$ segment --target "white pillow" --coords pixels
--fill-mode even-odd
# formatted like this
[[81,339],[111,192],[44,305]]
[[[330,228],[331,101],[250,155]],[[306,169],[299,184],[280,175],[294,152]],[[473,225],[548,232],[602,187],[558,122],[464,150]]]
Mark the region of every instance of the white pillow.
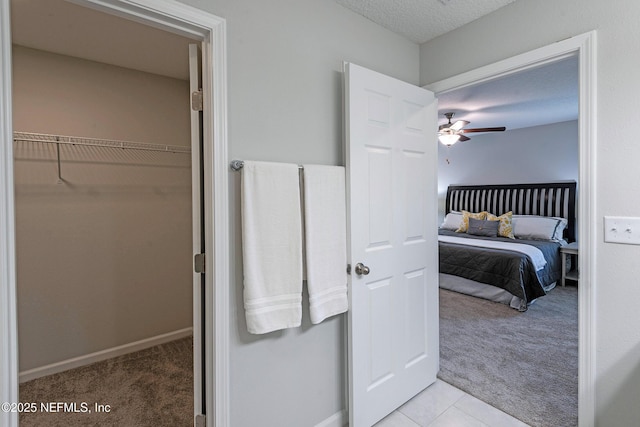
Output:
[[566,227],[568,222],[565,218],[555,217],[547,217],[531,215],[514,215],[512,219],[513,231],[516,238],[534,240],[544,240],[559,241],[563,240],[563,232]]
[[463,216],[461,212],[451,211],[446,215],[442,224],[441,223],[441,228],[444,229],[456,231],[460,227],[462,220]]

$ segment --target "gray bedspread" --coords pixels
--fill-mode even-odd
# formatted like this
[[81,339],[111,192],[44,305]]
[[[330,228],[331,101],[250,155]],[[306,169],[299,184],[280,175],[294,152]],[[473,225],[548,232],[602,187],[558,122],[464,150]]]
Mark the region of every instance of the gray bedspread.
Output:
[[555,282],[561,278],[561,260],[559,252],[560,244],[555,242],[531,240],[510,239],[499,237],[493,238],[481,237],[440,229],[438,234],[475,239],[484,239],[527,244],[534,246],[541,250],[547,262],[544,268],[536,272],[531,260],[527,255],[514,251],[469,246],[445,242],[439,242],[439,261],[440,273],[455,275],[479,282],[489,284],[506,290],[528,303],[546,294],[545,287]]

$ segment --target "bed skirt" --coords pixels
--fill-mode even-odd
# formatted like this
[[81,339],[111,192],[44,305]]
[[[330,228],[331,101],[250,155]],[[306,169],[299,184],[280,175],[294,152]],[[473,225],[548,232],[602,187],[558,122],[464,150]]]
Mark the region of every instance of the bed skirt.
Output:
[[[527,303],[522,299],[501,288],[461,277],[448,274],[439,273],[439,287],[445,289],[458,292],[504,304],[522,312],[526,311],[528,307]],[[555,282],[545,287],[546,293],[555,287]]]

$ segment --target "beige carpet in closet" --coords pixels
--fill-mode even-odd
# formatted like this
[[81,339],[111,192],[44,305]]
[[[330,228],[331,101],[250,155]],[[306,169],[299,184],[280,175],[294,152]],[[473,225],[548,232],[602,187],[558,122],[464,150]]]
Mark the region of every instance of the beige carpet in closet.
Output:
[[[124,427],[167,426],[190,426],[193,422],[193,342],[189,337],[126,355],[27,382],[20,385],[20,402],[35,402],[40,410],[42,401],[51,408],[62,408],[61,412],[46,412],[39,410],[34,413],[21,413],[19,422],[21,427],[86,426],[120,426]],[[108,405],[109,412],[96,412],[95,404]],[[73,404],[65,409],[55,402],[74,403],[78,412],[73,412]]]

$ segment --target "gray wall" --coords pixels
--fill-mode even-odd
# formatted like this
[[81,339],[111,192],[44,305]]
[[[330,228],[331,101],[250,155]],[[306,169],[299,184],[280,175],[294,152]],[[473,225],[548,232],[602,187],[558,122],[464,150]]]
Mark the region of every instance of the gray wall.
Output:
[[637,116],[640,81],[632,71],[639,66],[638,56],[630,53],[640,51],[640,34],[637,30],[640,4],[633,0],[621,0],[614,3],[598,0],[540,0],[514,2],[508,6],[421,46],[421,84],[427,84],[591,30],[597,30],[597,145],[593,154],[597,165],[595,170],[585,171],[596,176],[595,198],[597,223],[594,249],[598,259],[594,295],[595,300],[596,402],[597,426],[619,426],[638,425],[640,410],[636,397],[640,392],[640,313],[635,302],[640,296],[638,281],[640,274],[640,246],[606,243],[603,239],[603,219],[604,215],[640,216],[640,169],[638,165],[640,146],[633,138]]
[[[18,308],[20,372],[192,326],[191,221],[191,172],[189,155],[82,147],[61,146],[63,184],[57,184],[55,145],[15,142],[15,182]],[[14,130],[19,131],[190,146],[188,82],[35,50],[13,46],[13,105]]]
[[472,137],[470,141],[456,144],[450,147],[439,144],[438,182],[439,220],[443,219],[447,186],[458,184],[487,184],[532,183],[572,180],[578,182],[578,121],[571,121],[493,133],[479,134]]
[[[519,1],[426,44],[418,47],[329,1],[319,0],[261,2],[249,0],[182,0],[187,3],[228,19],[230,156],[237,158],[334,164],[342,164],[340,65],[345,59],[413,83],[424,85],[597,28],[598,32],[598,136],[596,177],[597,229],[601,231],[603,215],[640,216],[640,173],[635,161],[640,157],[640,147],[633,139],[640,82],[630,70],[637,68],[637,55],[629,54],[640,50],[640,36],[635,29],[640,7],[635,0],[619,0],[614,7],[601,0],[557,0]],[[232,256],[232,312],[231,381],[232,423],[236,426],[263,425],[313,425],[343,408],[343,317],[319,325],[311,327],[306,317],[302,328],[255,338],[245,332],[240,295],[242,283],[238,214],[238,178],[231,176]],[[640,409],[634,400],[640,389],[640,315],[633,303],[640,295],[640,287],[635,285],[640,274],[640,247],[604,243],[600,231],[594,249],[598,256],[596,297],[597,405],[597,425],[635,425],[640,417]]]
[[[320,0],[284,1],[218,0],[183,1],[227,19],[229,95],[229,142],[231,158],[336,165],[343,165],[341,68],[343,61],[349,61],[413,83],[418,84],[419,51],[418,46],[349,11],[332,1]],[[315,326],[310,325],[307,305],[304,309],[303,327],[255,337],[247,333],[242,302],[242,277],[239,212],[239,175],[232,174],[230,187],[232,228],[231,333],[231,426],[313,426],[344,409],[345,316],[339,316]]]

